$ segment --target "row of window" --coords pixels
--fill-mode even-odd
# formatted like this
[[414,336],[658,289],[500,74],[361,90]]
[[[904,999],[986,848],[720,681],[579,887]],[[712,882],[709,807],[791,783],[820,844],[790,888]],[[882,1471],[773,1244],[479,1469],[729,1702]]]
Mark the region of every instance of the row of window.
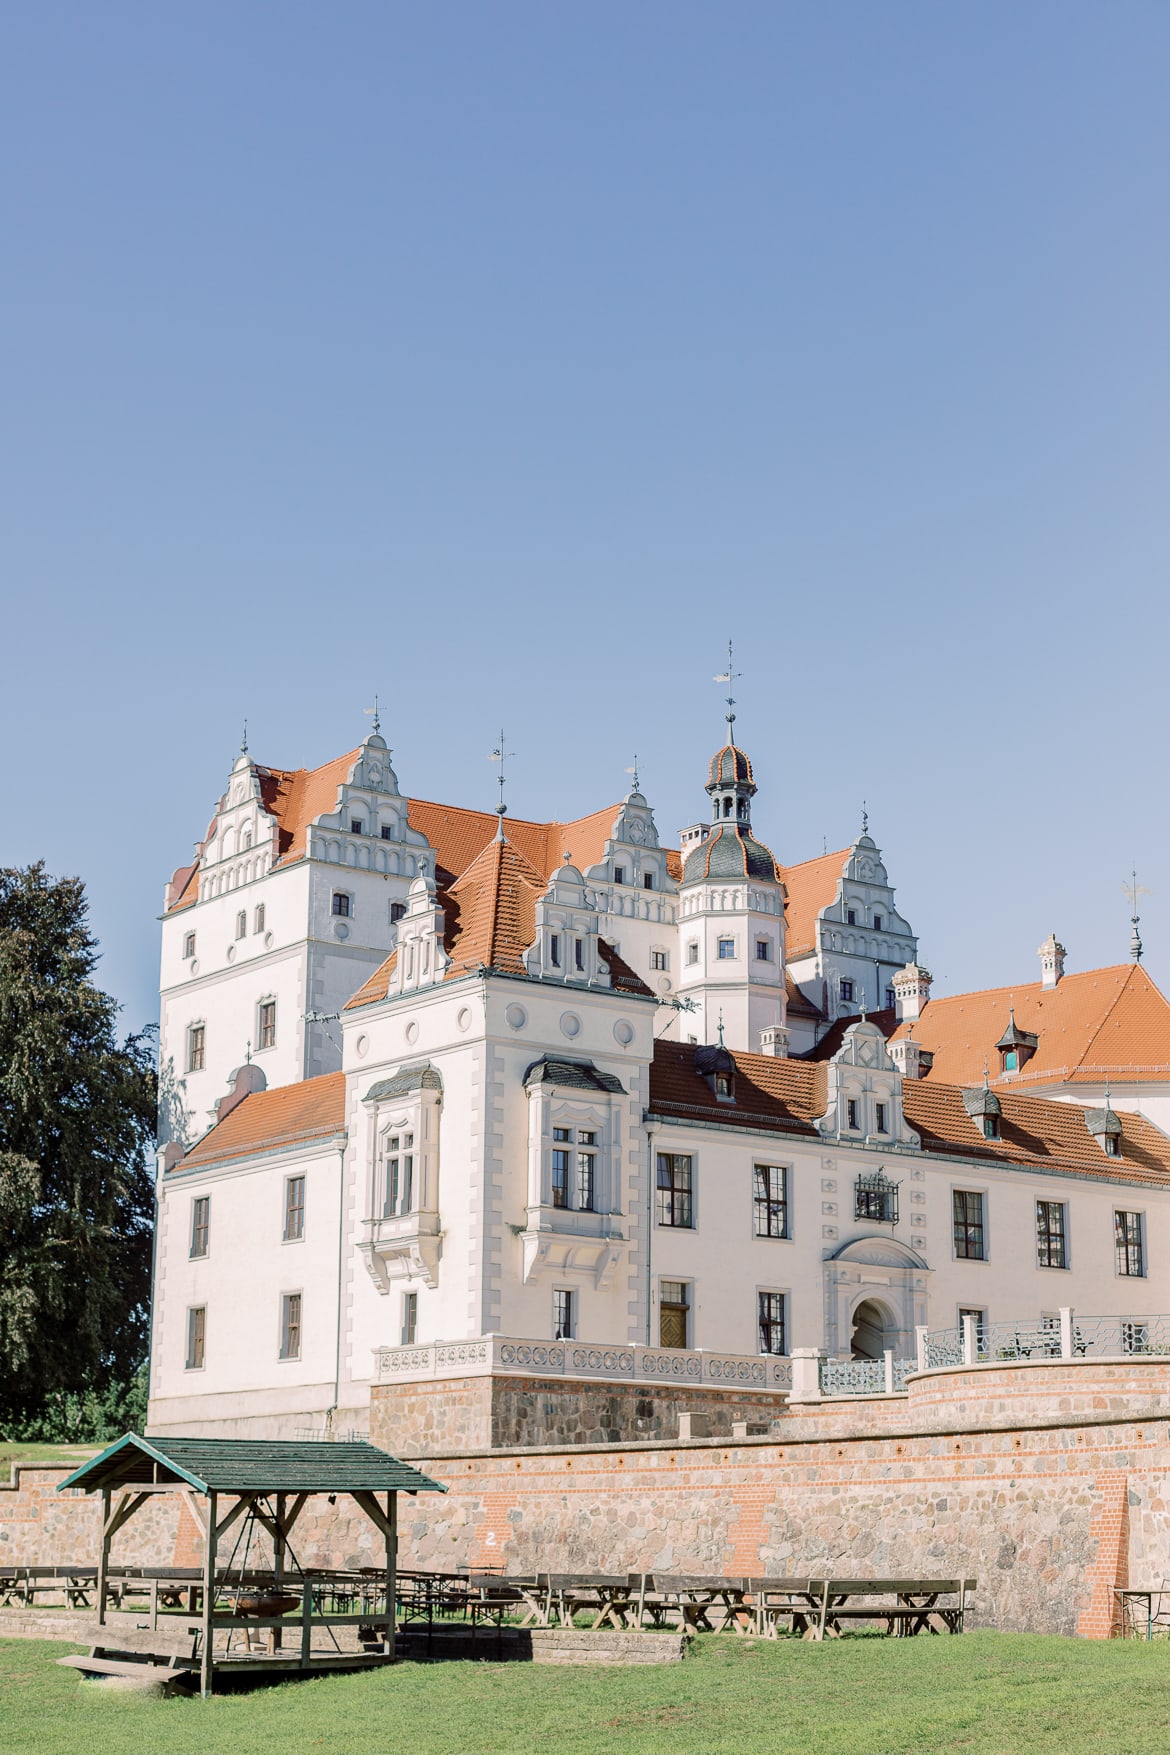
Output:
[[[625,885],[627,880],[625,866],[618,864],[613,867],[613,881],[615,885]],[[643,889],[652,890],[656,887],[653,871],[648,871],[643,874]]]
[[[690,1346],[691,1288],[687,1281],[662,1280],[659,1289],[659,1343],[662,1347],[684,1349]],[[761,1290],[756,1292],[756,1329],[757,1351],[770,1354],[786,1354],[788,1349],[788,1295],[781,1291]],[[554,1338],[560,1340],[577,1339],[578,1304],[576,1292],[571,1289],[555,1289],[553,1293]]]
[[[349,892],[337,890],[331,893],[331,912],[334,917],[346,919],[354,917],[354,896]],[[405,917],[407,910],[406,903],[399,901],[392,901],[389,905],[389,919],[391,924],[397,924]]]
[[[986,1198],[983,1192],[957,1189],[952,1192],[954,1254],[958,1259],[987,1260]],[[1070,1266],[1068,1206],[1063,1202],[1038,1199],[1035,1204],[1037,1265],[1046,1268],[1066,1269]],[[1143,1214],[1139,1212],[1114,1210],[1115,1271],[1121,1277],[1144,1277],[1147,1271]]]
[[[284,1187],[282,1241],[296,1241],[302,1239],[305,1233],[305,1175],[293,1175],[285,1178]],[[192,1199],[189,1255],[191,1259],[205,1258],[209,1253],[211,1233],[211,1196],[196,1196]]]
[[[303,1300],[300,1291],[281,1294],[279,1310],[279,1360],[297,1360],[301,1358],[303,1325]],[[207,1305],[187,1307],[185,1365],[186,1370],[199,1370],[205,1367],[207,1346]]]
[[[853,980],[847,978],[840,981],[840,999],[844,1002],[853,1002],[855,998],[855,984]],[[896,1002],[896,996],[892,986],[886,986],[884,1002],[886,1009],[894,1009]]]
[[[737,956],[735,937],[719,937],[716,941],[716,956],[718,960],[736,960]],[[758,938],[755,942],[755,960],[762,962],[769,962],[773,960],[773,941],[768,938]],[[698,941],[689,941],[686,948],[686,960],[689,965],[698,965],[700,958],[700,947]]]

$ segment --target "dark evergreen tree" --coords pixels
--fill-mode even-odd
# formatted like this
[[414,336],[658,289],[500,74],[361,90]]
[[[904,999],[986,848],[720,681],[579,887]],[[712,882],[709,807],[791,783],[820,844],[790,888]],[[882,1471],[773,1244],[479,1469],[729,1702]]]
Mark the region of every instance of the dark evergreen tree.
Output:
[[84,885],[76,878],[53,879],[39,863],[27,869],[0,869],[0,1429],[13,1436],[89,1437],[80,1409],[111,1406],[133,1383],[146,1351],[154,1202],[152,1160],[157,1085],[151,1031],[118,1041],[115,1002],[92,982],[98,947],[89,929]]

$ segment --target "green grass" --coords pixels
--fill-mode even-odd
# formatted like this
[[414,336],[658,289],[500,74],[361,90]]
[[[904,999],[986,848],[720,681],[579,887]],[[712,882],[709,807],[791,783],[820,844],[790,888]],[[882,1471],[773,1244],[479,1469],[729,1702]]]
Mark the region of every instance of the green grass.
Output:
[[67,1648],[50,1642],[0,1641],[0,1747],[6,1755],[296,1755],[321,1748],[331,1755],[545,1755],[904,1755],[957,1751],[975,1755],[1163,1755],[1170,1730],[1170,1643],[1100,1643],[984,1632],[953,1639],[853,1639],[818,1646],[789,1641],[751,1642],[725,1637],[699,1639],[684,1664],[614,1668],[451,1662],[316,1679],[210,1700],[155,1700],[98,1691],[52,1661]]
[[0,1441],[0,1482],[11,1481],[13,1464],[33,1466],[66,1462],[75,1466],[87,1458],[97,1454],[100,1447],[49,1443],[23,1443]]

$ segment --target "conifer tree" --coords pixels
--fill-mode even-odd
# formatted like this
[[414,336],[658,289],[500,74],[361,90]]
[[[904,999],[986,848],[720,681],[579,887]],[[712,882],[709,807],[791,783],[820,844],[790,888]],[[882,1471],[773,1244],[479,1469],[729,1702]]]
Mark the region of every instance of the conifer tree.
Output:
[[65,1409],[109,1404],[131,1382],[145,1357],[154,1205],[151,1164],[156,1096],[152,1032],[117,1039],[116,1003],[91,980],[98,958],[81,879],[51,877],[40,862],[26,869],[0,869],[0,1430],[11,1436],[101,1437],[100,1433],[53,1431]]

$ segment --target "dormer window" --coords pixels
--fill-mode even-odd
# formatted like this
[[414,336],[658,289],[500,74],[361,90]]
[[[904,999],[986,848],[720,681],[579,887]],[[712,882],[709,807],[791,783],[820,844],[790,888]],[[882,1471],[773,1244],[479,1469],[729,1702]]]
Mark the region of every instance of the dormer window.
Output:
[[578,938],[574,940],[574,958],[576,970],[583,972],[585,967],[584,956],[584,945],[582,939]]
[[1036,1053],[1038,1046],[1038,1035],[1021,1030],[1016,1024],[1013,1006],[1009,1012],[1009,1023],[996,1045],[1000,1057],[1001,1073],[1011,1073],[1020,1070]]
[[560,967],[560,947],[558,934],[551,934],[549,941],[549,950],[550,964],[554,967]]
[[715,1089],[716,1095],[722,1098],[729,1099],[733,1098],[733,1080],[731,1074],[724,1072],[717,1072],[715,1076]]
[[735,1103],[735,1062],[731,1053],[723,1046],[714,1047],[707,1045],[697,1049],[695,1061],[696,1070],[705,1080],[719,1102]]
[[1000,1117],[996,1114],[988,1113],[983,1116],[983,1132],[985,1139],[994,1141],[1000,1139]]
[[621,865],[615,865],[614,868],[613,880],[615,885],[624,885],[625,881],[625,868]]
[[1118,1136],[1106,1134],[1102,1138],[1102,1143],[1105,1154],[1116,1158],[1120,1156],[1120,1148]]
[[857,1131],[859,1127],[859,1107],[857,1099],[848,1099],[846,1105],[846,1123],[848,1130]]

